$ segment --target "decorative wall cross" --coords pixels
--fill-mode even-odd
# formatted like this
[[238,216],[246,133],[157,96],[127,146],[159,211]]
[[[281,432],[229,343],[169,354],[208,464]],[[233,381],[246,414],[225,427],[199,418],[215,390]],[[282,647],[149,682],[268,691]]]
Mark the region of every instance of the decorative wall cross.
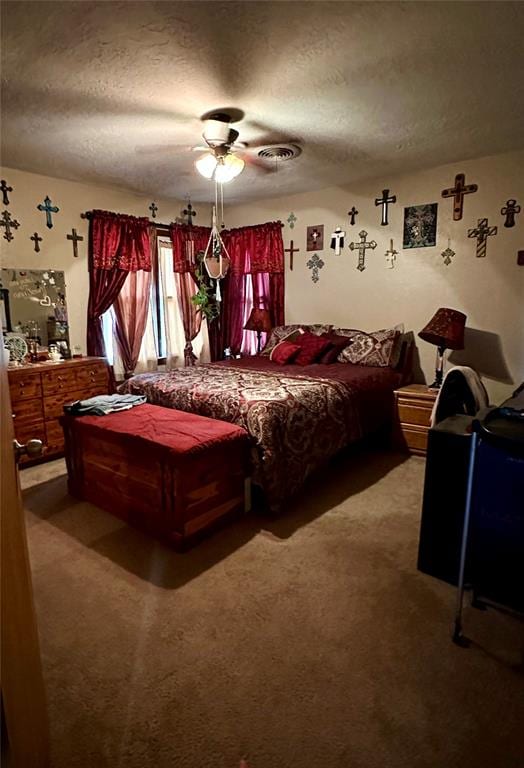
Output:
[[441,253],[442,258],[443,256],[444,263],[447,267],[451,263],[452,259],[456,254],[455,253],[450,247],[450,238],[448,238],[448,245],[446,249]]
[[9,211],[3,211],[2,216],[0,220],[0,227],[6,228],[3,236],[8,242],[12,241],[14,237],[10,229],[17,229],[20,225],[18,221],[11,218]]
[[40,248],[39,244],[42,240],[43,238],[39,236],[37,232],[35,232],[34,235],[28,238],[34,242],[34,251],[36,252],[40,252]]
[[375,206],[381,205],[381,225],[383,226],[388,225],[388,207],[390,203],[396,203],[396,196],[394,195],[389,196],[389,189],[384,189],[382,192],[382,198],[375,199]]
[[365,268],[365,254],[367,249],[375,249],[377,245],[376,241],[373,240],[366,243],[367,233],[364,229],[359,234],[360,240],[358,243],[353,242],[349,244],[349,248],[353,251],[353,250],[358,249],[359,255],[357,269],[362,272]]
[[515,226],[515,215],[521,212],[521,206],[517,204],[515,199],[510,199],[506,201],[506,206],[501,209],[501,214],[506,217],[506,221],[504,222],[504,226],[508,228]]
[[486,256],[487,237],[492,236],[497,234],[497,226],[489,227],[487,218],[478,219],[478,226],[474,229],[468,230],[468,238],[477,238],[476,256],[480,258]]
[[350,218],[350,223],[352,226],[355,225],[355,217],[359,214],[358,210],[353,206],[351,210],[349,212],[348,210],[348,215]]
[[150,204],[149,209],[151,212],[152,218],[156,218],[156,212],[158,211],[158,207],[155,203],[154,201]]
[[77,235],[76,229],[72,228],[72,234],[66,236],[68,240],[71,240],[73,244],[73,254],[76,259],[78,256],[78,252],[77,243],[85,239],[81,236]]
[[463,211],[463,200],[465,195],[473,193],[478,190],[477,184],[465,185],[465,174],[461,173],[456,175],[455,180],[455,187],[443,190],[441,194],[443,198],[454,197],[453,210],[453,220],[457,221],[462,219]]
[[297,248],[294,248],[294,244],[292,239],[290,242],[290,247],[286,249],[284,249],[286,253],[290,253],[290,269],[292,272],[293,268],[293,260],[294,252],[298,252],[301,250]]
[[183,215],[188,217],[187,218],[187,224],[192,227],[193,222],[192,220],[197,214],[196,210],[193,209],[190,201],[189,200],[187,208],[182,211]]
[[44,200],[44,204],[39,204],[37,207],[38,210],[46,212],[46,225],[49,229],[53,227],[52,217],[51,214],[59,212],[59,208],[56,206],[52,206],[50,198],[47,195]]
[[7,206],[10,202],[7,193],[13,191],[13,189],[11,186],[7,186],[7,184],[6,180],[2,179],[0,182],[0,191],[2,192],[3,200],[3,204]]
[[341,254],[341,250],[344,246],[345,231],[342,231],[340,227],[337,227],[331,236],[331,241],[330,246],[334,251],[336,256]]
[[398,253],[393,247],[393,239],[390,239],[390,247],[385,253],[386,261],[389,262],[389,269],[393,269],[395,265],[396,257]]
[[316,253],[307,261],[307,267],[311,270],[311,278],[314,283],[317,283],[319,279],[319,270],[323,268],[324,262]]
[[290,228],[293,229],[296,221],[297,221],[297,218],[293,212],[291,212],[287,219],[287,221],[289,225]]
[[517,252],[517,265],[522,266],[524,266],[524,250],[521,250]]

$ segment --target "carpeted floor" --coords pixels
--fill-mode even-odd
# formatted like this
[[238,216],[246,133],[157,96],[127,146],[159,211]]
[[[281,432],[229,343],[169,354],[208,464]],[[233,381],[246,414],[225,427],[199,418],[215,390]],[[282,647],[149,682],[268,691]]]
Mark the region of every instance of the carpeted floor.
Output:
[[22,475],[44,668],[52,727],[53,768],[238,768],[240,758],[247,754],[251,768],[522,768],[523,727],[522,624],[496,611],[465,610],[466,632],[476,642],[466,651],[450,642],[454,589],[415,570],[424,463],[421,459],[363,452],[341,457],[278,521],[249,516],[179,556],[88,504],[75,501],[67,493],[63,461],[23,471]]

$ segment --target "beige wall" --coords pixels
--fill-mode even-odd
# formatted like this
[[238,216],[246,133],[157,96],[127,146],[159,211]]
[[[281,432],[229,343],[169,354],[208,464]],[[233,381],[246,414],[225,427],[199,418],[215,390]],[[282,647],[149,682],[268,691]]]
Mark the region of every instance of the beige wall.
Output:
[[[289,323],[323,321],[370,331],[403,322],[407,330],[419,331],[438,307],[449,306],[465,312],[468,316],[465,352],[453,355],[456,361],[472,365],[481,372],[493,402],[501,401],[524,377],[524,267],[517,266],[517,250],[524,249],[524,151],[444,166],[406,176],[388,177],[325,190],[227,208],[226,226],[238,226],[278,219],[285,221],[292,210],[298,218],[293,230],[286,223],[283,233],[286,248],[291,238],[301,251],[294,258],[294,271],[286,270],[286,319]],[[404,206],[438,202],[437,247],[402,250]],[[324,250],[318,253],[326,263],[315,285],[306,263],[311,254],[306,252],[306,226],[324,224]],[[478,192],[465,197],[463,220],[454,223],[452,216],[452,201],[441,197],[442,189],[454,186],[455,174],[466,173],[466,183],[478,183]],[[489,224],[498,226],[498,235],[488,239],[486,259],[476,258],[476,241],[467,237],[467,230],[476,226],[480,217],[488,217]],[[365,272],[356,271],[357,253],[349,250],[348,245],[363,228],[378,244],[375,250],[367,252]],[[379,209],[373,203],[385,187],[397,196],[397,203],[390,206],[389,226],[381,227]],[[429,381],[434,371],[435,347],[417,339],[422,373]],[[523,209],[514,228],[504,228],[500,210],[508,198],[516,198]],[[329,248],[330,234],[338,226],[347,231],[346,245],[339,257]],[[384,257],[391,237],[398,253],[395,269],[388,269]],[[457,253],[451,266],[445,266],[440,253],[449,245]],[[355,226],[350,226],[347,212],[354,204],[359,212]]]
[[[57,269],[65,272],[67,302],[69,317],[71,346],[79,345],[85,354],[86,348],[86,323],[88,292],[87,252],[88,222],[80,217],[81,212],[97,208],[139,216],[150,216],[148,208],[152,199],[119,190],[47,177],[2,167],[0,178],[5,179],[14,190],[9,193],[10,205],[6,208],[11,214],[11,218],[20,222],[20,228],[13,230],[14,238],[10,243],[0,236],[0,266],[21,269]],[[157,221],[167,223],[174,220],[185,206],[182,201],[154,199],[158,206]],[[37,205],[43,202],[46,195],[50,197],[53,205],[59,206],[59,213],[53,215],[54,226],[51,230],[46,227],[44,214],[37,209]],[[65,239],[73,227],[85,239],[78,243],[78,259],[73,256],[72,242]],[[198,212],[198,223],[208,224],[210,206],[196,205]],[[36,230],[43,239],[39,253],[34,252],[34,243],[29,239]]]

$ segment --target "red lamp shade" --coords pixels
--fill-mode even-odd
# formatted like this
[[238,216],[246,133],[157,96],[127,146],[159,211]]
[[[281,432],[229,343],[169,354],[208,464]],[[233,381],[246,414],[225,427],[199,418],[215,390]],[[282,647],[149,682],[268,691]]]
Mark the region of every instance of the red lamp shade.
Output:
[[419,337],[428,342],[444,349],[464,349],[464,329],[467,316],[461,312],[450,308],[439,308],[427,325],[418,333]]
[[272,328],[272,324],[269,310],[267,309],[254,307],[251,311],[250,315],[244,327],[245,330],[255,331],[259,333],[265,333],[270,332]]

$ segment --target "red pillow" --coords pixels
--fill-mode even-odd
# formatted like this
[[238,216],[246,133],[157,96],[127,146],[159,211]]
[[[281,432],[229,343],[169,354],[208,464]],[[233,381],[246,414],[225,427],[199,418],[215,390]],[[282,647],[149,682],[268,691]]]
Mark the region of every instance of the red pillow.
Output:
[[331,333],[325,333],[320,336],[326,339],[330,342],[330,346],[327,350],[321,357],[318,362],[322,364],[331,364],[336,362],[339,354],[352,342],[351,338],[349,337]]
[[294,361],[296,363],[300,365],[308,365],[314,362],[330,347],[331,341],[306,331],[298,337],[295,341],[300,348],[300,351]]
[[274,362],[283,365],[290,362],[302,348],[298,345],[284,340],[276,345],[271,352],[270,359]]

